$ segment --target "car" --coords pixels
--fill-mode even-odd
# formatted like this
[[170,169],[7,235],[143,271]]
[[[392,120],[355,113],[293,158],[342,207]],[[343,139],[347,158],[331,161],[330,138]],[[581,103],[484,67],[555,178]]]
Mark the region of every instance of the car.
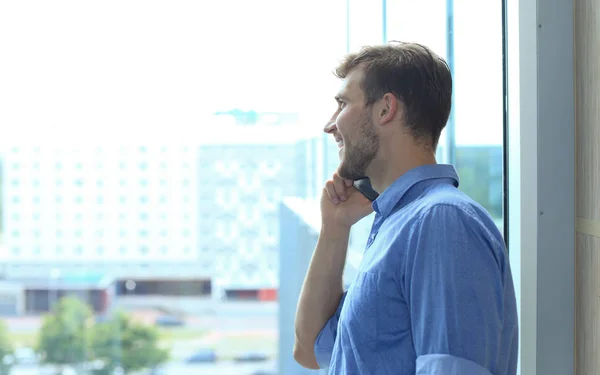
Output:
[[184,360],[184,362],[189,364],[200,363],[213,363],[217,361],[217,357],[215,351],[211,349],[202,349],[197,351],[193,354]]
[[177,327],[184,326],[186,322],[182,319],[176,316],[172,315],[162,315],[157,318],[155,322],[156,325],[166,327]]
[[248,352],[243,354],[242,354],[233,358],[234,362],[260,362],[267,361],[269,358],[266,354],[257,352]]

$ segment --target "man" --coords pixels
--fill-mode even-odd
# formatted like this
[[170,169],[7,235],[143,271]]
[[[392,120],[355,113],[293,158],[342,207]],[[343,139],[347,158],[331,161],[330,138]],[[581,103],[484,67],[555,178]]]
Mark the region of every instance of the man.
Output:
[[[366,47],[357,54],[350,54],[335,73],[344,82],[336,99],[339,107],[324,129],[338,142],[341,162],[337,173],[326,184],[321,198],[322,228],[302,290],[296,316],[294,358],[305,367],[315,369],[329,366],[329,374],[516,375],[518,336],[516,303],[510,267],[502,236],[489,215],[481,206],[458,190],[458,176],[453,166],[436,164],[435,153],[440,134],[448,119],[451,107],[452,79],[447,63],[427,48],[418,44],[391,43],[387,45]],[[342,276],[351,226],[374,210],[376,214],[358,274],[346,293],[342,288]],[[366,176],[380,195],[372,204],[353,187],[352,181]]]

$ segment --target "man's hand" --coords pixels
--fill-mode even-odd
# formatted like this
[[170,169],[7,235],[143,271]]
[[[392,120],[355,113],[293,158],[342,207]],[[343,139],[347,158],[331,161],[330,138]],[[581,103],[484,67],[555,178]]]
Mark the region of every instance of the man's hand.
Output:
[[327,181],[323,190],[321,202],[322,225],[325,227],[349,228],[361,219],[373,212],[372,203],[357,190],[353,185],[353,181],[341,178],[336,172],[332,179]]

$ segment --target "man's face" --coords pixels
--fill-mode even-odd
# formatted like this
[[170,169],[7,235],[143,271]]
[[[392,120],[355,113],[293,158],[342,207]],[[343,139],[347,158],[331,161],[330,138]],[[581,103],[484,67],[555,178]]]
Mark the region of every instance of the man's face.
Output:
[[341,89],[336,97],[338,108],[324,129],[326,133],[333,135],[339,147],[340,163],[338,170],[340,176],[347,179],[355,180],[365,177],[367,169],[379,151],[379,139],[372,116],[372,109],[365,107],[365,97],[360,85],[364,76],[360,69],[355,69],[349,73],[343,81]]

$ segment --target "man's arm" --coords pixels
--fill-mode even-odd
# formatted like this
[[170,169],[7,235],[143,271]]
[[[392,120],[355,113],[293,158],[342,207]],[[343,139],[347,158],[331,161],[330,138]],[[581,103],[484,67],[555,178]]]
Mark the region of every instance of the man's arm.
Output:
[[438,205],[426,212],[415,226],[407,253],[403,286],[410,311],[413,341],[417,357],[416,375],[475,375],[512,374],[512,365],[515,359],[518,332],[514,294],[508,261],[503,244],[483,222],[475,211],[450,205]]
[[[349,238],[350,229],[339,226],[328,227],[324,224],[302,288],[297,310],[295,324],[295,336],[294,357],[298,363],[307,368],[316,369],[320,368],[314,348],[317,337],[338,309],[343,293],[342,278]],[[335,338],[333,337],[328,341],[333,342]]]

